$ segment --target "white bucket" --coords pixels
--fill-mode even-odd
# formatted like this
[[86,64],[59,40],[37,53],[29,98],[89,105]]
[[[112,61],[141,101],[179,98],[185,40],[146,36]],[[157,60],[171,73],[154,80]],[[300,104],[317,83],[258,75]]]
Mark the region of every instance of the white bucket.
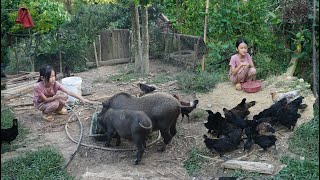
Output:
[[[62,81],[61,80],[63,86],[70,91],[74,92],[80,95],[81,95],[81,85],[82,81],[81,77],[66,77],[68,78],[63,78]],[[68,94],[68,98],[67,102],[73,102],[78,101],[78,99],[73,97],[69,95]]]

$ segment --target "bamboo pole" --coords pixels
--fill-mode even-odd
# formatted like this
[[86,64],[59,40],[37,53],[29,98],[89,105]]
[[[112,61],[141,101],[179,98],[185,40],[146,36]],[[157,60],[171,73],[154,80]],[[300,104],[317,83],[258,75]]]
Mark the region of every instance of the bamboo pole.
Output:
[[62,68],[62,53],[60,49],[59,53],[59,57],[60,67],[60,73],[62,74],[63,73]]
[[[204,32],[204,42],[206,45],[206,38],[207,28],[208,14],[209,4],[209,0],[206,0],[206,4],[205,17]],[[204,54],[202,58],[202,64],[201,62],[202,67],[202,71],[206,70],[205,69],[205,58],[206,58]]]

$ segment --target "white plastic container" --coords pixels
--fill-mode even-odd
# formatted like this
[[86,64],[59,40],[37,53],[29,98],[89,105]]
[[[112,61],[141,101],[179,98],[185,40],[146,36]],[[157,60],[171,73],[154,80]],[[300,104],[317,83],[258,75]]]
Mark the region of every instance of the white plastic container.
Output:
[[[81,77],[66,77],[68,78],[63,78],[61,81],[63,86],[70,91],[74,92],[80,95],[81,95],[81,85],[82,81]],[[67,102],[73,102],[78,101],[78,99],[68,95],[68,99]]]

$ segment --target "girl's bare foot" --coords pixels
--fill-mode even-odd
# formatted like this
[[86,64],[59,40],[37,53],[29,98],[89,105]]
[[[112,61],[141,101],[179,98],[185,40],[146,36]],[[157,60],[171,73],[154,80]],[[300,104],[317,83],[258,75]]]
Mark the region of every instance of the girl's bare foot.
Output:
[[239,91],[242,90],[241,84],[239,82],[238,85],[237,83],[235,87],[237,91],[238,89]]

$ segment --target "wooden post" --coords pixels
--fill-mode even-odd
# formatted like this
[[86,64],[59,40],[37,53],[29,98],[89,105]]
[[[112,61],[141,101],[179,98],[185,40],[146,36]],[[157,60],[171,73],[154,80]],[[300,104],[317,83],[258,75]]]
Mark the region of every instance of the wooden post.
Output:
[[196,61],[197,63],[198,49],[198,44],[194,44],[194,57],[193,68],[195,71]]
[[93,44],[95,57],[96,65],[97,69],[99,67],[97,54],[95,42],[94,40]]
[[[207,28],[208,14],[209,4],[209,0],[206,0],[206,4],[205,17],[204,32],[204,42],[206,45],[206,38]],[[205,69],[205,55],[203,55],[202,61],[201,65],[202,63],[202,71],[206,70]]]
[[16,74],[20,73],[19,72],[18,63],[19,65],[18,51],[17,52],[18,44],[18,40],[16,36],[16,41],[17,45],[14,49],[16,60]]
[[62,74],[63,73],[62,68],[62,52],[60,48],[59,55],[60,69],[60,73]]
[[179,55],[181,55],[181,43],[180,36],[178,33],[177,38],[178,47]]
[[101,40],[101,35],[98,35],[99,45],[99,62],[103,61],[101,59],[102,57],[101,52],[102,54]]

